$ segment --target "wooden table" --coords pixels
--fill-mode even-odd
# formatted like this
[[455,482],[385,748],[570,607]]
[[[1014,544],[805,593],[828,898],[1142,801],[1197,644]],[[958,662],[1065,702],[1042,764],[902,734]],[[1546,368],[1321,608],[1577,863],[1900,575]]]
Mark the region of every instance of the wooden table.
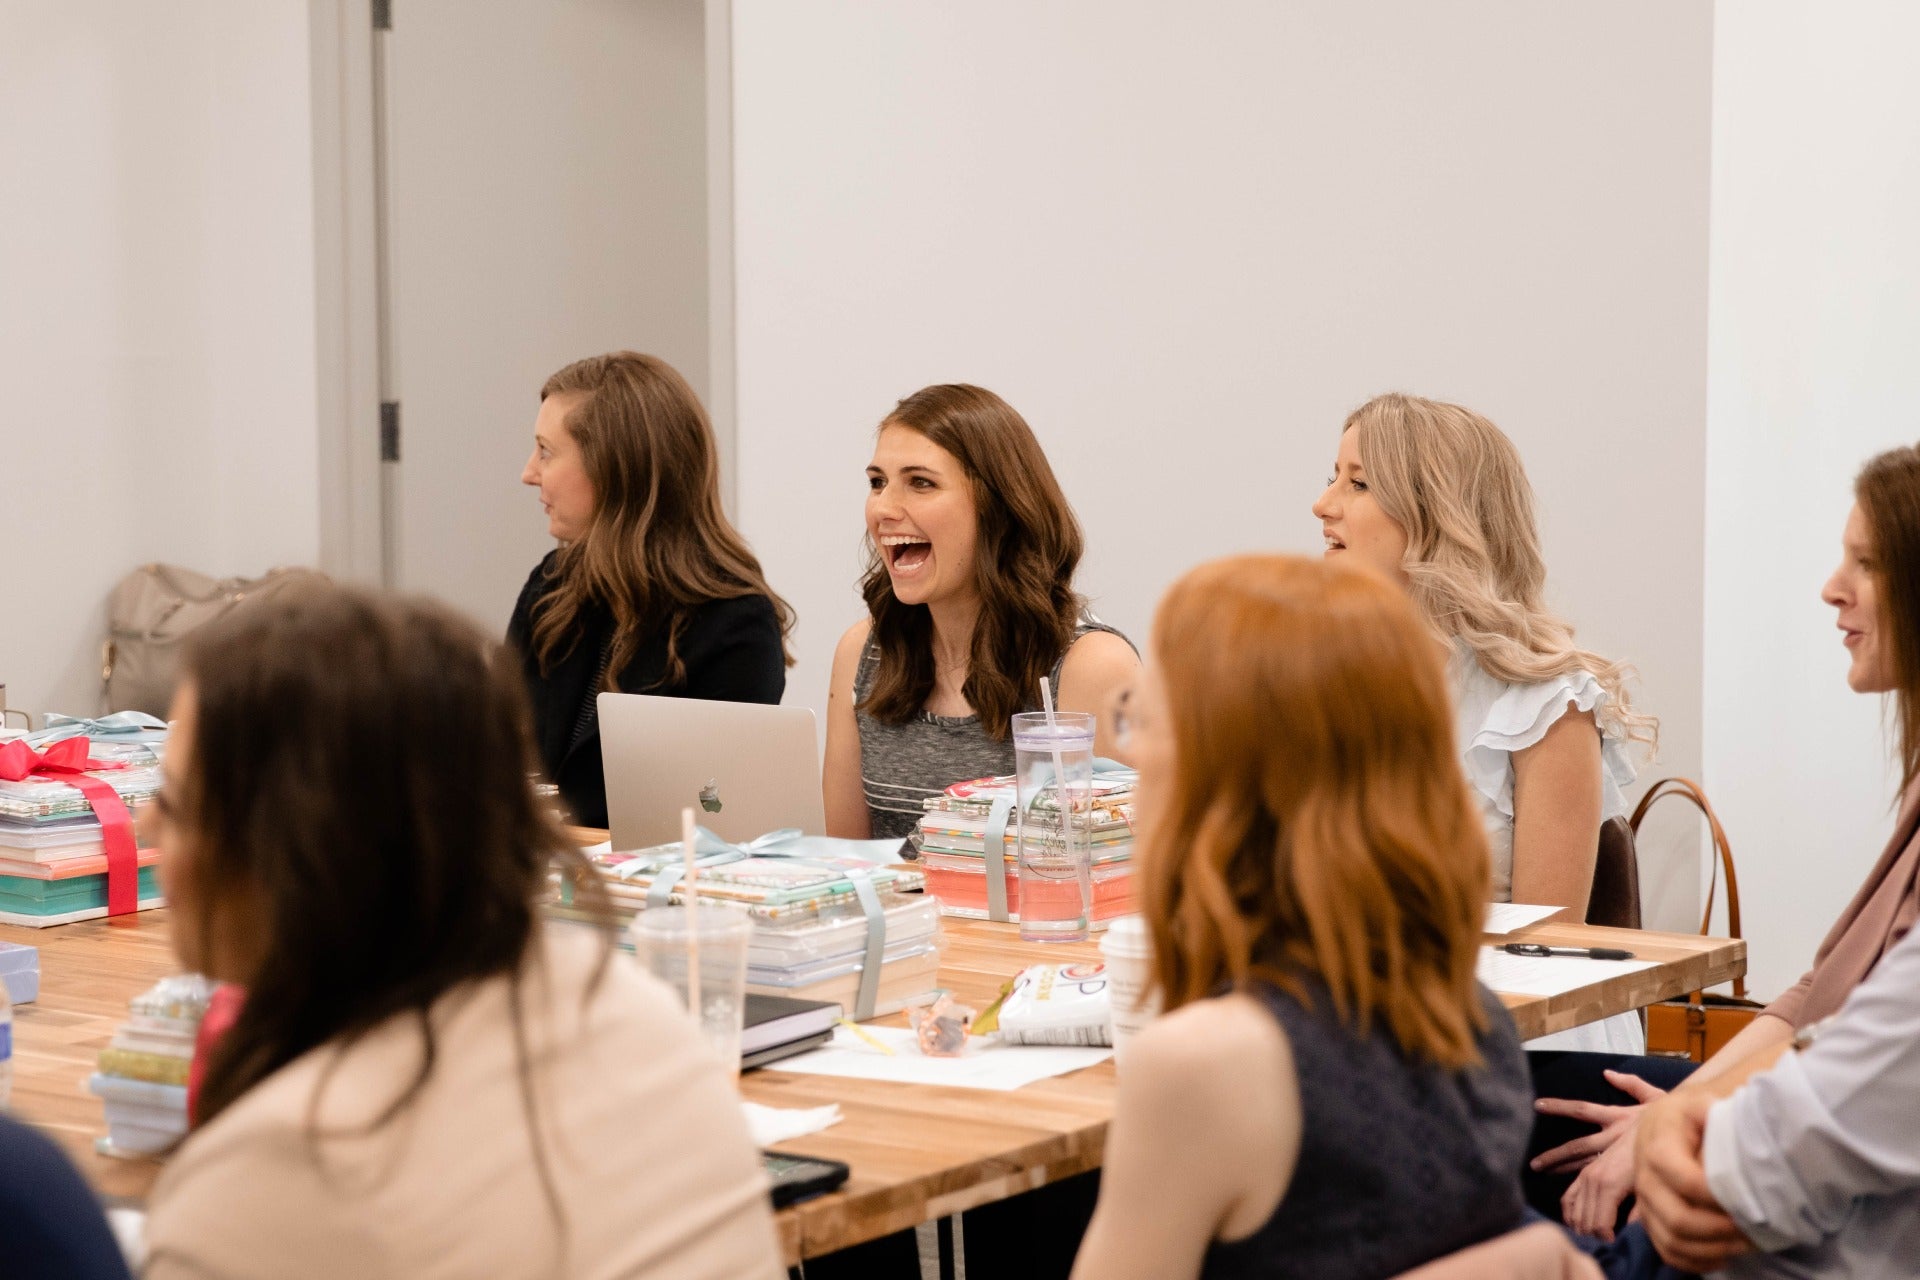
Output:
[[[788,1262],[824,1253],[1016,1194],[1099,1166],[1116,1093],[1111,1062],[1007,1092],[929,1087],[762,1070],[742,1077],[741,1094],[766,1105],[793,1107],[840,1103],[844,1120],[828,1130],[783,1144],[781,1149],[847,1161],[854,1173],[843,1191],[779,1213],[778,1227]],[[95,921],[42,930],[0,926],[0,939],[37,945],[41,949],[42,997],[16,1011],[14,1111],[57,1137],[104,1195],[144,1197],[158,1171],[157,1163],[96,1156],[92,1140],[104,1132],[102,1103],[83,1088],[97,1055],[126,1016],[129,999],[174,969],[165,910],[112,921]],[[1503,996],[1521,1034],[1528,1039],[1743,975],[1746,951],[1742,941],[1545,923],[1511,935],[1511,940],[1626,947],[1659,966],[1551,998]],[[940,980],[965,1002],[983,1008],[1007,977],[1029,963],[1097,957],[1095,944],[1021,945],[1012,926],[949,919]]]

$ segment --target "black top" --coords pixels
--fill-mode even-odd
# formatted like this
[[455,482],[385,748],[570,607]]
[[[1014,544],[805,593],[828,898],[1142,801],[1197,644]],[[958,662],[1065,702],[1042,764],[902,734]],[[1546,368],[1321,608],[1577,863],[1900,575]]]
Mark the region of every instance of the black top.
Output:
[[[609,825],[595,697],[602,690],[615,629],[611,610],[596,602],[584,606],[576,618],[573,645],[561,647],[545,674],[532,651],[533,609],[553,585],[548,576],[559,553],[550,553],[530,576],[518,599],[508,627],[508,641],[520,651],[533,709],[535,735],[546,777],[556,784],[574,822],[591,828]],[[772,601],[762,594],[707,602],[692,611],[677,647],[686,674],[679,682],[665,684],[666,632],[662,626],[645,638],[616,682],[619,692],[777,705],[784,692],[786,668],[779,620]]]
[[1268,1221],[1244,1240],[1210,1245],[1201,1272],[1203,1280],[1291,1280],[1381,1280],[1518,1227],[1523,1219],[1520,1168],[1533,1118],[1529,1076],[1511,1019],[1494,995],[1478,988],[1490,1025],[1478,1042],[1484,1065],[1458,1072],[1409,1061],[1382,1027],[1363,1040],[1335,1019],[1322,1000],[1310,1008],[1264,984],[1254,993],[1282,1025],[1295,1063],[1302,1111],[1301,1146],[1288,1189]]
[[11,1280],[128,1280],[128,1270],[101,1209],[85,1181],[50,1140],[0,1114],[0,1270]]

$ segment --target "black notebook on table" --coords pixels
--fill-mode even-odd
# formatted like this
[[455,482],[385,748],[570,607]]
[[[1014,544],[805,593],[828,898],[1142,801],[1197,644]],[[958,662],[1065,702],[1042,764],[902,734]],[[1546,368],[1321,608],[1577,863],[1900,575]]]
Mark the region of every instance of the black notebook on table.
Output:
[[843,1012],[841,1006],[834,1003],[748,993],[745,1000],[741,1041],[742,1070],[749,1069],[801,1053],[826,1043]]

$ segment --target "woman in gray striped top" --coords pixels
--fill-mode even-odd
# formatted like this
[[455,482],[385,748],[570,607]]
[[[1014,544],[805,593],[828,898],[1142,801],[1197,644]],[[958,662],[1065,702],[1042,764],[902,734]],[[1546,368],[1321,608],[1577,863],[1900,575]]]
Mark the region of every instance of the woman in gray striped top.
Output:
[[881,426],[867,474],[868,568],[861,585],[870,615],[849,629],[837,646],[831,680],[824,782],[828,833],[842,837],[905,838],[912,832],[924,799],[955,782],[1013,772],[1010,716],[1040,706],[1039,679],[1050,676],[1061,709],[1096,713],[1098,754],[1118,758],[1106,720],[1113,698],[1137,670],[1138,658],[1124,636],[1091,618],[1071,582],[1084,546],[1079,525],[1030,427],[1004,400],[980,387],[958,384],[928,387],[902,400]]

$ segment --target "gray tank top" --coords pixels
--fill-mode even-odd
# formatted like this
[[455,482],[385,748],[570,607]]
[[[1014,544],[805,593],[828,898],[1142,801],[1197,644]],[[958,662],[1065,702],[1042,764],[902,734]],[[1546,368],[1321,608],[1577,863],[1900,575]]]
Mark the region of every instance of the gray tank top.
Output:
[[1335,1018],[1322,1002],[1310,1008],[1264,984],[1254,992],[1286,1032],[1298,1076],[1303,1120],[1300,1151],[1288,1189],[1268,1221],[1244,1240],[1210,1245],[1203,1262],[1201,1280],[1372,1280],[1389,1277],[1519,1226],[1524,1213],[1519,1171],[1533,1120],[1529,1074],[1511,1019],[1490,991],[1477,990],[1490,1021],[1478,1044],[1484,1065],[1458,1072],[1409,1061],[1382,1028],[1363,1040]]
[[[872,691],[880,658],[878,645],[868,645],[853,679],[861,758],[862,781],[870,817],[872,839],[907,839],[913,835],[925,800],[959,781],[1012,774],[1016,762],[1011,737],[997,740],[985,733],[978,715],[940,716],[923,711],[903,724],[886,724],[859,709]],[[1076,628],[1075,641],[1094,630],[1125,635],[1089,616]],[[1056,690],[1066,656],[1064,652],[1054,665],[1049,679]]]

